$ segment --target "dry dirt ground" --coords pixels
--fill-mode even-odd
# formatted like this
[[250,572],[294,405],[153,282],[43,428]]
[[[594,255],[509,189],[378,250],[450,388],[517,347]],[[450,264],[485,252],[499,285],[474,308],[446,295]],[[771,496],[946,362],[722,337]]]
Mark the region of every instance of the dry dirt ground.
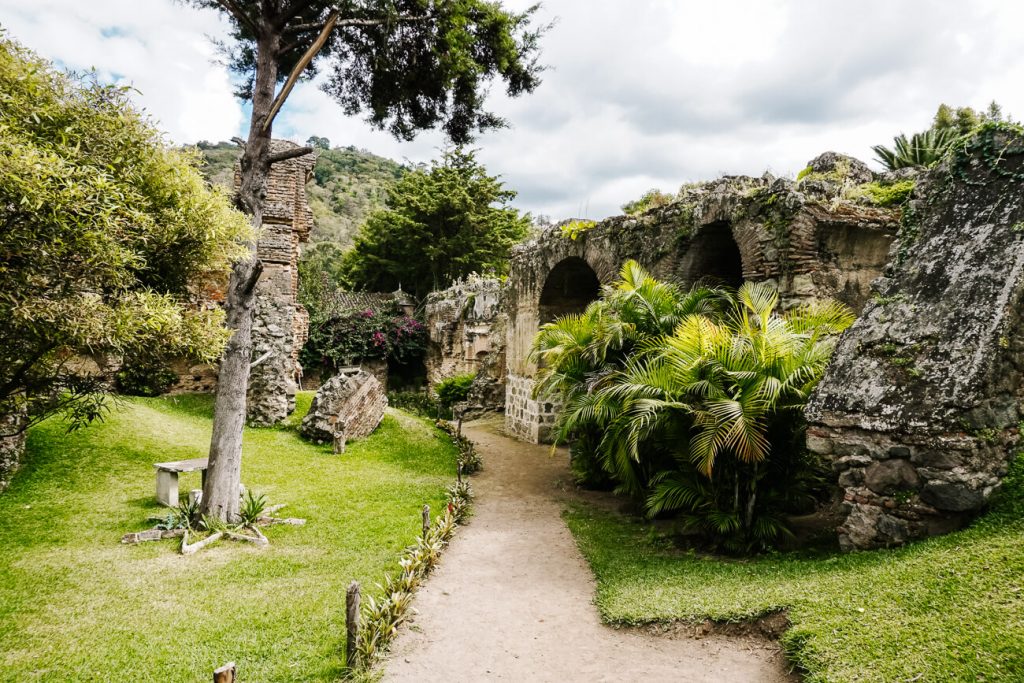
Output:
[[791,682],[783,656],[773,643],[760,638],[711,635],[696,639],[675,628],[660,636],[644,630],[615,629],[602,624],[593,602],[594,577],[559,514],[573,494],[564,454],[551,455],[548,447],[520,443],[499,434],[500,424],[492,421],[470,424],[465,431],[476,442],[484,460],[484,470],[472,478],[477,497],[471,521],[459,530],[434,574],[417,593],[414,604],[417,613],[399,635],[385,666],[384,681],[628,681]]

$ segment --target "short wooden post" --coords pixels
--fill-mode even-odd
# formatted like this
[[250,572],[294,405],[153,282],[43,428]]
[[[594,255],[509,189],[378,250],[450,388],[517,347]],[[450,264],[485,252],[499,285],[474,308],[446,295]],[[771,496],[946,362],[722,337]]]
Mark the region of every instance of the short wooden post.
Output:
[[461,411],[460,412],[457,421],[456,426],[457,424],[457,436],[462,437],[462,423],[463,421]]
[[357,581],[353,581],[348,588],[346,596],[346,664],[351,669],[355,668],[357,653],[360,609],[360,585]]
[[213,673],[213,679],[214,683],[235,683],[236,679],[236,666],[234,662],[228,662],[228,663],[217,669]]
[[460,485],[462,482],[463,466],[462,462],[457,462],[457,480]]
[[429,532],[430,526],[430,509],[429,505],[425,504],[422,510],[422,531],[423,537],[425,540]]

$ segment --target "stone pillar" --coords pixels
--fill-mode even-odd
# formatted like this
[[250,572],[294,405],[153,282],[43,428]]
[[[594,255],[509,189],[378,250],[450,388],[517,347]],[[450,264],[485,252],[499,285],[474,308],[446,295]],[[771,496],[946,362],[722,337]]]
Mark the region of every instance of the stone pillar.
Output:
[[[313,218],[306,199],[305,186],[311,176],[316,157],[310,154],[273,165],[268,179],[264,210],[264,223],[257,254],[265,266],[259,283],[253,325],[253,360],[256,364],[251,373],[248,394],[248,422],[253,425],[266,426],[280,423],[294,410],[296,393],[301,376],[298,354],[308,335],[308,315],[296,299],[298,288],[298,258],[300,245],[307,241]],[[271,148],[274,152],[297,146],[289,142],[275,140]]]

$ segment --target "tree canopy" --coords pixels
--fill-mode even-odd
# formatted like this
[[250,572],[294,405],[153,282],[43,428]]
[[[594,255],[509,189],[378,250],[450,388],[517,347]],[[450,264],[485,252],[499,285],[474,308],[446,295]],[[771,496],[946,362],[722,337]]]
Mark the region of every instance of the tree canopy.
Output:
[[489,176],[470,150],[454,149],[447,151],[427,169],[418,169],[406,174],[389,192],[386,209],[373,213],[360,230],[354,248],[345,255],[342,270],[348,286],[375,291],[391,291],[400,286],[420,298],[433,290],[447,287],[454,280],[474,272],[506,273],[509,249],[527,235],[531,219],[508,205],[517,193],[504,187],[497,177]]
[[238,242],[252,238],[249,223],[222,191],[209,188],[198,171],[198,156],[168,147],[158,130],[130,104],[126,88],[100,85],[92,74],[64,74],[0,33],[0,232],[0,400],[0,413],[25,409],[36,419],[60,408],[84,420],[96,416],[102,404],[95,393],[99,381],[81,370],[75,354],[118,356],[162,352],[216,359],[226,338],[221,312],[189,306],[190,290],[206,275],[222,274],[239,252]]
[[341,4],[334,0],[188,0],[192,5],[226,11],[233,23],[232,44],[222,46],[231,68],[243,78],[237,94],[244,99],[254,99],[261,47],[265,58],[274,60],[279,83],[292,73],[309,49],[319,47],[301,77],[309,79],[327,64],[327,78],[321,87],[351,115],[366,113],[368,121],[402,139],[411,139],[419,130],[441,127],[455,143],[467,142],[474,131],[503,126],[503,119],[483,107],[488,84],[496,77],[503,79],[510,97],[531,91],[539,84],[538,43],[544,28],[529,24],[537,6],[520,13],[506,11],[500,3],[483,0],[352,0]]

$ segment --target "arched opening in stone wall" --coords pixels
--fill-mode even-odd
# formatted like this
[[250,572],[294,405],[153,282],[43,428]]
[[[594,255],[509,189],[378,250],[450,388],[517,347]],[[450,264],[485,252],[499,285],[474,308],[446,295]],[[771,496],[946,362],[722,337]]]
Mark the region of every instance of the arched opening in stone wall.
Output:
[[570,313],[582,312],[588,304],[598,298],[600,290],[600,283],[594,271],[586,261],[577,257],[570,257],[559,262],[547,276],[540,296],[539,307],[539,323],[544,324]]
[[687,250],[681,260],[679,269],[681,280],[688,285],[701,281],[733,287],[739,287],[744,281],[742,256],[732,233],[731,224],[725,220],[702,226],[691,239]]

